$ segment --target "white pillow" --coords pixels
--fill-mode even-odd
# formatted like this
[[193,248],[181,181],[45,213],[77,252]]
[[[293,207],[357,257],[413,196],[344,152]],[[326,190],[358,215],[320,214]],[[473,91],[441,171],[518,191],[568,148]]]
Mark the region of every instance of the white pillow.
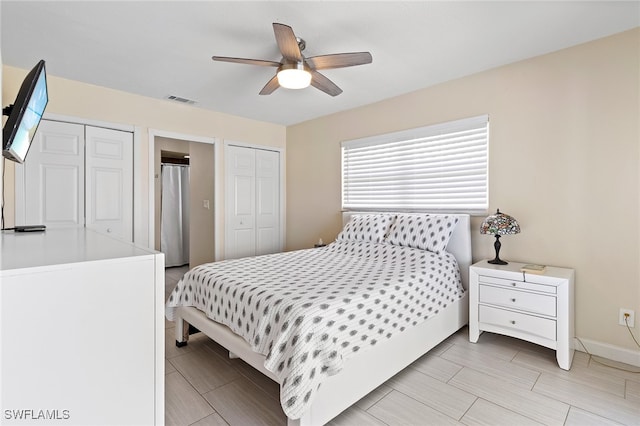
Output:
[[427,214],[423,215],[398,215],[388,235],[387,242],[395,245],[404,246],[426,250],[436,253],[444,252],[455,227],[459,219],[455,216],[451,215],[436,215]]
[[395,218],[395,215],[387,214],[367,214],[363,215],[353,215],[336,239],[342,241],[348,240],[357,241],[364,241],[378,243],[382,242],[386,236]]

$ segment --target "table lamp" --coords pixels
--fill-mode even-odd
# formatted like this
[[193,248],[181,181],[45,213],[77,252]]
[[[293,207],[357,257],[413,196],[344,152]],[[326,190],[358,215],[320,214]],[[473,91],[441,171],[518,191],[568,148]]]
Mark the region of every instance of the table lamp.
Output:
[[505,235],[516,234],[520,232],[520,226],[514,218],[506,214],[502,213],[498,209],[496,213],[487,217],[482,223],[480,230],[481,234],[488,234],[495,235],[496,239],[494,246],[496,254],[494,259],[487,262],[491,264],[505,265],[509,263],[499,258],[499,252],[501,247],[500,236]]

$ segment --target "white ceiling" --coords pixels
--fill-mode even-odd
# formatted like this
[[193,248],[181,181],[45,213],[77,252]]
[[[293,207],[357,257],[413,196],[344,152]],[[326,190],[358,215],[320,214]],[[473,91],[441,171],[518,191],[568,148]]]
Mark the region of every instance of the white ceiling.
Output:
[[[289,125],[385,99],[491,68],[564,48],[640,26],[640,1],[469,2],[399,1],[262,1],[258,2],[230,1],[46,1],[42,2],[1,0],[1,50],[3,64],[29,69],[40,59],[46,59],[48,74],[160,99],[172,95],[195,100],[195,106],[263,121]],[[291,25],[297,35],[307,41],[306,56],[357,51],[371,51],[373,64],[322,71],[345,92],[334,98],[312,87],[295,91],[280,88],[270,96],[259,96],[258,92],[275,73],[274,68],[211,61],[212,55],[252,58],[279,61],[280,57],[272,30],[273,21]]]

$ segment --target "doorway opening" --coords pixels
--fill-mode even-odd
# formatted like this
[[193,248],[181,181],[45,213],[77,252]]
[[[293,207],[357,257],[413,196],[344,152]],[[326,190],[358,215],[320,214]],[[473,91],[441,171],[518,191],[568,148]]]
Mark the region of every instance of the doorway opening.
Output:
[[[204,142],[183,135],[150,133],[151,170],[152,188],[150,196],[150,247],[165,253],[165,267],[175,267],[181,264],[191,268],[203,263],[213,262],[215,258],[215,219],[215,146],[212,139]],[[168,230],[164,228],[165,233],[163,237],[163,225],[173,220],[174,226]],[[173,254],[182,252],[182,258],[174,259]],[[169,180],[181,181],[180,187]],[[164,193],[170,187],[173,194]]]

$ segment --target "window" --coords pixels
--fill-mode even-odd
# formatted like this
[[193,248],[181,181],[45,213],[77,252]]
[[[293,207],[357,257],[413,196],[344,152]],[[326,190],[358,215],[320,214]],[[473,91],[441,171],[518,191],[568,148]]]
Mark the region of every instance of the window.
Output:
[[488,208],[488,115],[350,141],[342,142],[342,206],[344,210],[380,210],[442,211],[484,214]]

